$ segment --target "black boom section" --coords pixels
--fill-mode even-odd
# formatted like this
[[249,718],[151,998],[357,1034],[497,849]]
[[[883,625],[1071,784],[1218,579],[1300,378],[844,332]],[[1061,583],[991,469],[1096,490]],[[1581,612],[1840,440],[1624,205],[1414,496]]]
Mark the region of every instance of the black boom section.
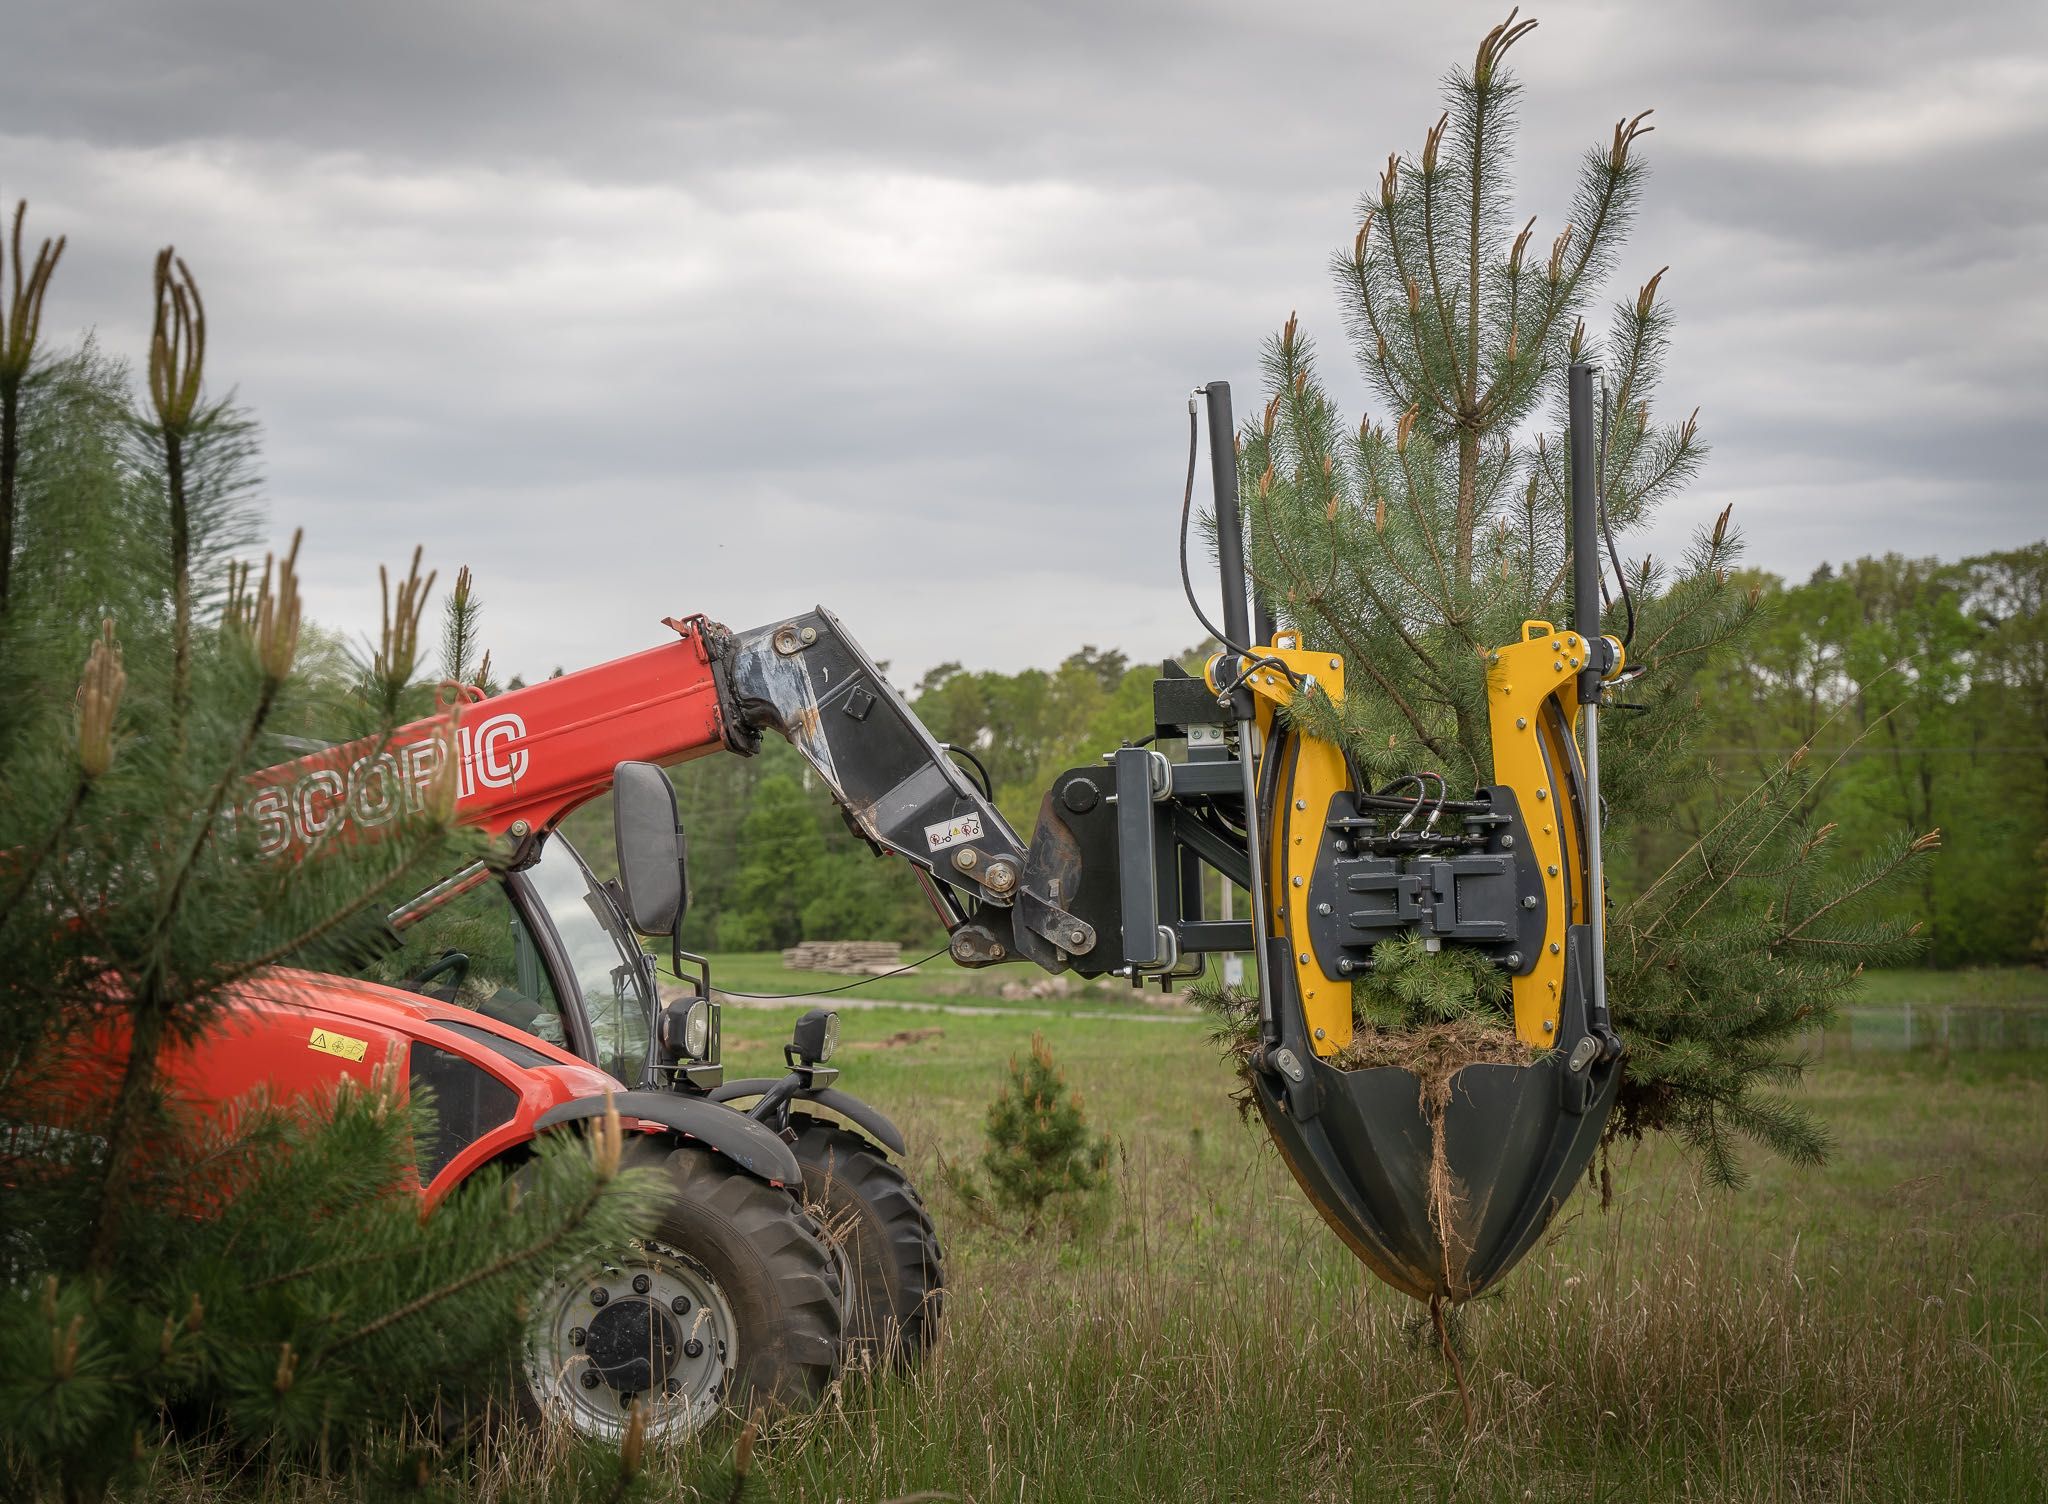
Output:
[[795,746],[829,787],[849,824],[878,850],[904,856],[945,888],[955,961],[972,966],[1022,958],[1056,971],[1066,969],[1063,953],[1094,948],[1093,928],[1064,909],[1056,895],[1026,885],[1026,849],[993,804],[938,744],[835,616],[821,608],[735,636],[722,653],[720,671],[730,699],[751,731],[774,730]]

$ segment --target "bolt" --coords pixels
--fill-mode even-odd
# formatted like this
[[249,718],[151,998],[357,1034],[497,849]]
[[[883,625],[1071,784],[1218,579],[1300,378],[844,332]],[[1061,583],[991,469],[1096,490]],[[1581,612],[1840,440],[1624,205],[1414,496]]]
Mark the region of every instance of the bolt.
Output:
[[1553,670],[1557,672],[1561,672],[1563,668],[1563,664],[1561,660],[1553,663]]
[[1539,900],[1535,895],[1525,895],[1522,900],[1522,907],[1525,909],[1533,909],[1537,907]]
[[1518,968],[1522,963],[1522,956],[1520,952],[1509,952],[1505,958],[1508,968]]
[[992,959],[999,961],[1003,959],[1006,955],[1005,947],[1000,944],[996,944],[991,946],[989,953]]
[[1332,914],[1333,910],[1333,906],[1328,902],[1318,903],[1317,910],[1318,915],[1327,916]]
[[589,1300],[595,1306],[602,1307],[607,1303],[610,1297],[609,1292],[605,1287],[598,1286],[592,1288],[589,1294]]
[[1340,959],[1338,967],[1340,974],[1348,974],[1353,971],[1355,963],[1349,958]]
[[595,1389],[601,1382],[601,1378],[597,1371],[593,1369],[587,1368],[582,1372],[581,1379],[582,1386],[588,1389]]
[[1527,719],[1523,717],[1518,717],[1515,723],[1517,730],[1526,730],[1528,725]]
[[814,628],[807,626],[801,630],[800,637],[805,644],[815,643],[818,634]]
[[1557,942],[1551,942],[1549,945],[1550,952],[1555,955],[1561,953],[1561,945]]
[[683,1351],[687,1358],[694,1359],[700,1357],[705,1349],[702,1341],[694,1336],[684,1342]]
[[672,1398],[680,1395],[682,1391],[682,1386],[680,1381],[674,1378],[669,1378],[663,1387],[665,1395]]
[[645,1295],[651,1288],[651,1279],[644,1273],[634,1275],[632,1282],[632,1287],[635,1293]]
[[1341,660],[1336,657],[1329,658],[1329,667],[1332,669],[1337,669],[1341,667]]
[[1015,868],[1007,862],[997,862],[991,864],[987,872],[985,880],[987,886],[994,891],[1007,893],[1015,884]]
[[1554,1031],[1555,1025],[1553,1021],[1546,1019],[1543,1023],[1544,1032],[1549,1033]]
[[528,822],[522,819],[514,821],[510,827],[510,833],[515,837],[522,837],[529,833],[530,827]]
[[1555,877],[1559,875],[1560,870],[1558,865],[1554,863],[1547,866],[1547,871],[1548,875]]
[[1500,844],[1503,849],[1512,849],[1515,844],[1515,837],[1511,834],[1504,834],[1501,838]]
[[1319,1040],[1325,1038],[1325,1030],[1318,1026],[1314,1031],[1314,1037]]
[[1298,958],[1299,964],[1306,965],[1310,963],[1310,957],[1308,953],[1304,952],[1299,954]]
[[585,1344],[586,1338],[585,1328],[580,1327],[574,1327],[569,1334],[569,1339],[572,1346],[581,1347]]
[[1086,946],[1087,936],[1085,931],[1077,929],[1069,933],[1069,943],[1077,950]]
[[955,854],[954,865],[962,871],[971,871],[976,866],[979,859],[979,853],[973,847],[964,847]]
[[1292,886],[1299,888],[1303,885],[1303,878],[1299,875],[1292,877]]
[[677,1295],[671,1302],[671,1309],[675,1315],[682,1316],[687,1315],[691,1308],[691,1300],[685,1295]]
[[1539,787],[1536,791],[1536,796],[1539,801],[1543,801],[1547,800],[1548,792],[1546,788]]
[[1305,799],[1297,799],[1295,802],[1295,808],[1299,811],[1304,810],[1307,808]]

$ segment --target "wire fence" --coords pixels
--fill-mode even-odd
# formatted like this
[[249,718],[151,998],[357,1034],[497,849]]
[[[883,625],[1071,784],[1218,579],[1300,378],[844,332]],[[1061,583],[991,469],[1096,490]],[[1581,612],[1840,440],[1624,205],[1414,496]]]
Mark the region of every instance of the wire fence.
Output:
[[1840,1009],[1832,1026],[1811,1036],[1821,1055],[1837,1051],[2001,1051],[2048,1049],[2048,1008],[1901,1003],[1880,1006],[1862,1005]]

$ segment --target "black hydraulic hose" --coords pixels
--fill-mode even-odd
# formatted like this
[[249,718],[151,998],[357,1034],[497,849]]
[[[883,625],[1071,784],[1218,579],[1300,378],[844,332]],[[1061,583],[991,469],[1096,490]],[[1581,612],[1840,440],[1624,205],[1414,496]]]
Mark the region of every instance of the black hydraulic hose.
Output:
[[1606,501],[1606,474],[1610,426],[1608,393],[1604,379],[1601,386],[1601,424],[1600,453],[1596,493],[1599,519],[1607,550],[1608,559],[1612,563],[1626,614],[1622,643],[1624,650],[1632,645],[1636,624],[1636,608],[1627,578],[1627,572],[1614,541]]
[[965,759],[979,775],[983,794],[993,802],[992,779],[986,766],[973,751],[961,745],[941,742],[936,745],[950,755]]
[[942,948],[915,961],[885,972],[840,985],[784,994],[755,993],[720,987],[714,989],[720,995],[754,1000],[791,1001],[848,991],[910,972],[942,955],[948,954],[948,948]]
[[1192,586],[1188,560],[1188,536],[1191,517],[1192,494],[1196,471],[1198,447],[1198,429],[1196,407],[1191,397],[1188,410],[1188,458],[1179,536],[1179,567],[1185,595],[1191,610],[1202,627],[1225,648],[1242,655],[1245,649],[1231,641],[1228,634],[1213,623],[1201,606]]

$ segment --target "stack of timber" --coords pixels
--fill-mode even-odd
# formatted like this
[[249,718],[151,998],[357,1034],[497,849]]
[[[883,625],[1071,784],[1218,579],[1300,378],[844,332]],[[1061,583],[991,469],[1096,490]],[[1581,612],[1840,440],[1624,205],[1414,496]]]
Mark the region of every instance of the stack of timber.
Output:
[[896,969],[902,964],[900,943],[887,941],[806,941],[781,952],[784,967],[795,970],[821,971],[853,975],[871,975]]

